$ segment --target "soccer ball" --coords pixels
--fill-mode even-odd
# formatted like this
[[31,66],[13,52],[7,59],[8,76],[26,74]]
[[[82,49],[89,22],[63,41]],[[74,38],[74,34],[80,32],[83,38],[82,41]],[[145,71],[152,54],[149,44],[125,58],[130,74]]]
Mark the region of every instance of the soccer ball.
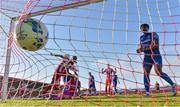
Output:
[[49,35],[47,28],[41,21],[30,18],[28,18],[22,21],[17,22],[15,30],[16,40],[16,44],[20,47],[25,50],[32,51],[36,51],[44,47],[46,44],[48,40],[48,33]]

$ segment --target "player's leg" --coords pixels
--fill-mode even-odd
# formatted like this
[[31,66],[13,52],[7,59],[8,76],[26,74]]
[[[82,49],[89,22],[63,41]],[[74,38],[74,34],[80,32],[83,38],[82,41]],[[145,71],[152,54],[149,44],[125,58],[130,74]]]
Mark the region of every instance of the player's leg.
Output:
[[111,88],[110,83],[110,79],[108,79],[107,82],[107,94],[110,94],[110,86]]
[[65,75],[63,76],[63,80],[64,84],[70,80],[71,76],[71,74],[66,71],[61,73],[63,74],[61,75]]
[[106,95],[108,92],[107,93],[108,88],[107,90],[108,86],[108,80],[106,78],[105,89]]
[[96,94],[96,88],[94,84],[93,91],[94,89],[94,94]]
[[111,86],[109,81],[108,86],[108,94],[110,94],[110,88]]
[[92,90],[93,94],[96,94],[96,90],[95,83],[93,83],[92,86]]
[[91,87],[92,87],[90,83],[89,87],[88,92],[89,90],[89,94],[91,94]]
[[110,78],[109,81],[108,93],[111,94],[111,82],[112,82]]
[[44,90],[43,93],[44,94],[46,94],[48,90],[52,90],[50,89],[54,90],[56,87],[56,89],[59,88],[57,84],[58,83],[60,83],[61,77],[62,76],[58,73],[56,72],[58,71],[56,71],[53,76],[52,80],[51,81],[51,85],[45,86],[43,90]]
[[158,86],[157,91],[159,94],[160,90],[160,87]]
[[148,68],[144,68],[144,84],[146,92],[146,95],[150,95],[150,88],[149,90],[150,84],[150,77],[149,79],[150,72],[152,67],[146,67]]
[[150,84],[150,77],[149,79],[150,72],[152,68],[152,63],[153,65],[152,59],[148,57],[145,57],[144,60],[143,64],[144,76],[144,84],[146,92],[146,96],[149,96],[150,94],[150,88],[149,90]]
[[174,96],[177,94],[176,89],[176,85],[170,78],[166,73],[162,72],[162,65],[156,64],[154,65],[156,66],[154,66],[156,74],[162,78],[172,86],[172,91]]
[[77,87],[77,96],[80,96],[81,92],[80,87]]
[[172,86],[174,84],[172,80],[170,78],[166,73],[162,72],[162,65],[155,64],[155,66],[154,66],[156,74],[162,78],[166,81]]
[[115,93],[117,93],[117,82],[115,80],[113,83]]

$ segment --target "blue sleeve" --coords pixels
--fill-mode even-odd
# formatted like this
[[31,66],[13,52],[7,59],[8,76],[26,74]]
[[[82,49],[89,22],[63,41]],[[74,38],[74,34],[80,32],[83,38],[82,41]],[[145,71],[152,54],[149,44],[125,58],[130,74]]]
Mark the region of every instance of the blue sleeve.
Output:
[[154,32],[153,35],[154,40],[156,44],[159,44],[159,38],[158,34]]

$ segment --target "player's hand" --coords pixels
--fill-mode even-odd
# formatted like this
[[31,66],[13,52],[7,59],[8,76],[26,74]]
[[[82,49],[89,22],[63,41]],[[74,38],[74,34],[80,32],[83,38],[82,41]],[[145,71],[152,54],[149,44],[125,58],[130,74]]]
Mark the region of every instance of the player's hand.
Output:
[[142,52],[142,49],[140,48],[139,47],[136,51],[138,54]]
[[102,71],[103,74],[104,70],[103,67],[101,71]]

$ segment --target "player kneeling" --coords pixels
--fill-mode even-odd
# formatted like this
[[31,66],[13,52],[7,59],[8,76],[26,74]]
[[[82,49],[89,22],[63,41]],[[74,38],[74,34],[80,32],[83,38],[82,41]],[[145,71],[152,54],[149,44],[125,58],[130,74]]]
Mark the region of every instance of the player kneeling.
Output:
[[62,59],[62,60],[58,67],[56,69],[53,76],[51,83],[51,85],[47,86],[44,87],[43,95],[44,94],[46,94],[48,90],[52,89],[53,90],[61,90],[60,87],[61,77],[64,77],[64,83],[68,81],[69,81],[69,77],[70,73],[69,74],[69,69],[73,70],[75,73],[76,74],[77,74],[76,72],[77,70],[74,64],[76,63],[77,57],[75,56],[73,56],[73,59],[70,59],[70,56],[67,54],[63,55],[65,56],[59,55],[50,54],[56,56],[63,58]]
[[81,85],[80,81],[78,80],[78,76],[74,74],[75,75],[71,75],[70,79],[65,85],[64,96],[67,98],[71,98],[76,96],[79,95],[80,91]]

